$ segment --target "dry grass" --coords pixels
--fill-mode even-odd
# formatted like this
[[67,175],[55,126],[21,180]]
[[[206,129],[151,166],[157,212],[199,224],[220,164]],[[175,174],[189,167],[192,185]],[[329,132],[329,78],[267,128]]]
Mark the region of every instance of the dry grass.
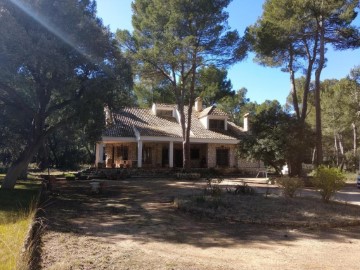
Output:
[[31,222],[33,221],[35,213],[34,208],[35,202],[37,198],[39,190],[39,184],[26,184],[26,182],[16,186],[16,190],[0,190],[0,269],[26,269],[27,259],[23,256],[27,256],[23,249],[25,240],[29,230]]
[[26,269],[26,260],[23,256],[23,251],[24,241],[26,237],[31,223],[34,217],[34,210],[30,213],[24,213],[15,217],[8,217],[5,219],[0,220],[0,269]]
[[177,207],[181,210],[192,213],[198,216],[204,216],[221,220],[226,220],[234,222],[253,224],[262,224],[272,226],[307,227],[338,227],[354,225],[360,225],[360,207],[358,206],[334,202],[327,204],[322,203],[320,199],[306,197],[287,199],[276,195],[266,196],[259,194],[254,196],[244,195],[235,195],[226,193],[219,197],[203,196],[192,196],[180,198],[175,201]]

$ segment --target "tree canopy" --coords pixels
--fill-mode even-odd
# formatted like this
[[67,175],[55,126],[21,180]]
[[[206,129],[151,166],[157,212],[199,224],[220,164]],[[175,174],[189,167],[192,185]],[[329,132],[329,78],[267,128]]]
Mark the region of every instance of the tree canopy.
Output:
[[[95,1],[87,0],[56,0],[52,1],[40,0],[28,1],[0,1],[0,33],[2,37],[0,41],[0,86],[1,118],[6,119],[6,123],[1,132],[7,139],[6,145],[12,156],[12,162],[1,188],[13,188],[19,174],[23,171],[45,141],[48,136],[60,128],[72,122],[85,122],[95,115],[103,114],[103,107],[105,103],[111,106],[118,106],[121,101],[128,97],[132,82],[130,65],[121,55],[109,30],[103,26],[101,20],[96,17],[96,6]],[[17,145],[13,142],[17,136]],[[7,136],[8,131],[13,137]],[[98,123],[101,131],[102,124]]]
[[282,166],[286,163],[289,165],[289,171],[293,176],[298,170],[291,167],[298,166],[298,160],[296,160],[298,156],[293,153],[298,151],[305,153],[310,151],[312,144],[312,134],[308,126],[306,129],[306,143],[298,138],[299,134],[298,130],[301,126],[298,120],[288,112],[284,111],[279,102],[275,100],[271,101],[268,100],[263,103],[256,106],[255,114],[251,118],[251,134],[246,135],[239,143],[239,152],[241,157],[259,160],[263,160],[265,164],[269,165],[275,169],[279,174]]
[[231,64],[245,57],[246,46],[242,46],[242,40],[236,31],[230,31],[227,24],[228,14],[225,10],[231,0],[220,0],[216,1],[200,0],[189,1],[185,0],[170,0],[165,3],[160,0],[137,0],[132,3],[133,13],[132,22],[134,29],[132,35],[127,31],[117,31],[117,37],[124,50],[132,57],[138,80],[150,79],[159,81],[167,80],[173,90],[180,115],[180,121],[183,132],[184,168],[189,168],[190,148],[189,138],[191,125],[190,121],[194,102],[197,76],[199,69],[205,66],[213,65],[217,67]]
[[[267,0],[264,5],[263,14],[256,24],[248,28],[248,39],[257,55],[257,59],[262,65],[280,67],[289,74],[292,87],[291,91],[293,107],[297,117],[303,124],[307,115],[308,97],[311,85],[312,76],[315,75],[314,90],[314,98],[316,114],[316,132],[317,136],[316,151],[316,160],[319,165],[322,161],[322,142],[320,92],[320,77],[326,61],[325,55],[327,43],[338,49],[344,49],[355,48],[359,46],[359,29],[351,24],[357,14],[356,10],[360,3],[356,0],[332,0],[328,1],[298,0]],[[296,83],[295,72],[303,70],[305,75],[300,106],[298,98],[298,87]]]

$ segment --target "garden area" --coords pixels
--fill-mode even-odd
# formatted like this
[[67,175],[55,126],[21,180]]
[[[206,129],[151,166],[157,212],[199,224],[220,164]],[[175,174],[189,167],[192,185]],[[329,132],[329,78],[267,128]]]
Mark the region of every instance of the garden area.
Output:
[[224,191],[220,194],[215,196],[207,194],[186,196],[178,198],[175,202],[177,208],[184,212],[189,213],[197,217],[206,217],[221,221],[235,222],[246,224],[255,224],[278,227],[307,228],[322,228],[351,226],[360,225],[360,207],[355,205],[346,204],[338,202],[323,203],[319,198],[307,197],[286,198],[286,197],[273,194],[268,195],[260,193],[246,194],[237,194],[232,191]]
[[[90,180],[74,180],[73,174],[51,171],[56,180],[56,190],[47,192],[48,202],[44,208],[46,226],[41,236],[41,252],[37,266],[46,269],[95,269],[115,266],[120,269],[153,269],[160,266],[172,265],[175,269],[188,269],[195,266],[196,269],[232,269],[226,260],[231,260],[239,251],[247,253],[247,257],[262,261],[274,267],[294,266],[306,267],[302,259],[310,249],[317,247],[328,253],[332,250],[349,248],[343,242],[335,239],[347,239],[346,243],[357,243],[356,231],[360,228],[360,206],[332,200],[324,202],[316,188],[306,189],[296,181],[283,182],[279,179],[272,185],[263,183],[263,181],[248,183],[231,178],[223,178],[219,176],[207,179],[143,178],[129,178],[117,180],[103,180],[105,187],[101,194],[95,194],[91,191]],[[15,190],[9,191],[0,190],[0,233],[1,237],[0,250],[0,269],[24,269],[34,257],[23,252],[25,240],[34,216],[34,206],[39,193],[40,183],[35,179],[42,173],[30,174],[31,180],[19,181]],[[285,241],[292,241],[294,262],[288,262],[254,256],[260,250],[271,257],[275,256],[272,249],[277,250],[286,245]],[[327,242],[330,238],[333,243],[323,247],[322,236]],[[256,247],[260,238],[265,240],[264,247]],[[234,267],[244,266],[244,262],[240,261],[234,262]],[[164,252],[168,250],[183,250],[186,256],[177,252]],[[356,261],[350,260],[350,269]],[[145,260],[147,254],[151,254],[151,258]],[[352,256],[342,255],[346,259]]]

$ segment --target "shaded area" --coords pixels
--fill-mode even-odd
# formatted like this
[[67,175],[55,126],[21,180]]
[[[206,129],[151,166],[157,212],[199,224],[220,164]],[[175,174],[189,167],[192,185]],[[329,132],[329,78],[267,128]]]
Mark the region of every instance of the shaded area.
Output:
[[0,224],[16,222],[19,219],[23,219],[26,214],[33,207],[35,207],[36,200],[40,190],[41,185],[36,182],[24,182],[20,181],[13,190],[4,190],[0,189]]
[[[92,264],[102,264],[107,265],[113,261],[127,263],[127,267],[131,266],[133,258],[137,253],[137,258],[145,256],[146,252],[155,252],[154,250],[143,251],[144,247],[158,243],[162,243],[165,247],[163,254],[167,254],[166,247],[173,248],[184,248],[188,249],[193,248],[200,252],[217,248],[236,248],[245,245],[256,246],[270,251],[277,245],[290,247],[296,245],[296,241],[303,238],[343,243],[346,238],[360,239],[360,227],[353,227],[349,230],[337,229],[329,229],[320,231],[316,229],[296,230],[287,227],[277,228],[261,225],[251,225],[228,221],[223,222],[203,217],[198,217],[184,213],[176,208],[173,203],[174,199],[180,196],[199,195],[203,193],[204,182],[182,181],[167,179],[131,179],[117,181],[107,181],[103,194],[97,195],[91,193],[89,182],[85,181],[63,182],[58,184],[44,206],[46,212],[47,226],[44,238],[44,251],[42,264],[45,269],[60,259],[53,254],[73,249],[73,253],[83,250],[84,258],[79,260],[79,265],[89,265],[83,260],[90,260]],[[141,269],[140,265],[148,270],[152,268],[143,261],[135,261],[133,269]],[[146,257],[149,262],[160,259]],[[67,269],[65,265],[59,269]],[[137,248],[132,248],[135,242]],[[86,269],[80,267],[74,269]]]
[[[142,180],[132,180],[112,182],[108,181],[104,193],[99,195],[92,194],[87,182],[69,182],[62,184],[59,190],[54,193],[45,208],[50,230],[77,233],[94,236],[115,236],[119,234],[129,234],[141,241],[150,241],[154,239],[167,242],[179,242],[200,246],[227,246],[232,244],[238,244],[238,241],[255,241],[266,236],[271,242],[271,235],[269,231],[282,233],[281,229],[272,228],[267,226],[266,230],[260,230],[255,226],[216,221],[202,217],[190,216],[177,210],[173,204],[174,198],[184,195],[202,194],[201,187],[204,184],[187,181],[180,182],[175,180],[152,179]],[[258,200],[259,196],[253,197],[242,197],[253,204],[259,213],[275,209],[276,213],[264,213],[264,215],[275,215],[274,219],[284,215],[285,209],[294,208],[294,219],[299,221],[301,215],[308,213],[312,209],[304,210],[305,204],[300,203],[305,200],[311,200],[315,209],[319,201],[312,199],[302,199],[289,201],[282,205],[283,199],[278,202],[279,198],[264,199]],[[327,206],[331,208],[330,214],[334,215],[339,209],[336,204]],[[209,241],[209,237],[230,238],[225,241]],[[354,215],[354,207],[348,206],[352,210],[350,215]],[[245,211],[243,208],[238,211]],[[253,230],[253,234],[248,232]]]

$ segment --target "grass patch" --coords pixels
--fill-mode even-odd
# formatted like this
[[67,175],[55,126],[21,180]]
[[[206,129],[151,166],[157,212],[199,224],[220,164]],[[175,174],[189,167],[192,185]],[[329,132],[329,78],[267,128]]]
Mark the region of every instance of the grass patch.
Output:
[[38,183],[19,182],[16,186],[14,190],[0,190],[0,269],[26,269],[26,262],[27,258],[24,258],[23,250],[25,238],[26,238],[30,225],[34,217],[36,200],[38,196],[40,188],[40,184]]
[[175,200],[175,205],[181,210],[195,215],[201,217],[208,217],[220,220],[251,224],[261,224],[270,226],[305,227],[338,227],[356,225],[360,225],[359,206],[333,202],[326,204],[322,203],[320,199],[307,197],[301,197],[289,199],[279,196],[273,195],[265,197],[263,194],[237,196],[224,193],[221,197],[203,196],[188,196]]

